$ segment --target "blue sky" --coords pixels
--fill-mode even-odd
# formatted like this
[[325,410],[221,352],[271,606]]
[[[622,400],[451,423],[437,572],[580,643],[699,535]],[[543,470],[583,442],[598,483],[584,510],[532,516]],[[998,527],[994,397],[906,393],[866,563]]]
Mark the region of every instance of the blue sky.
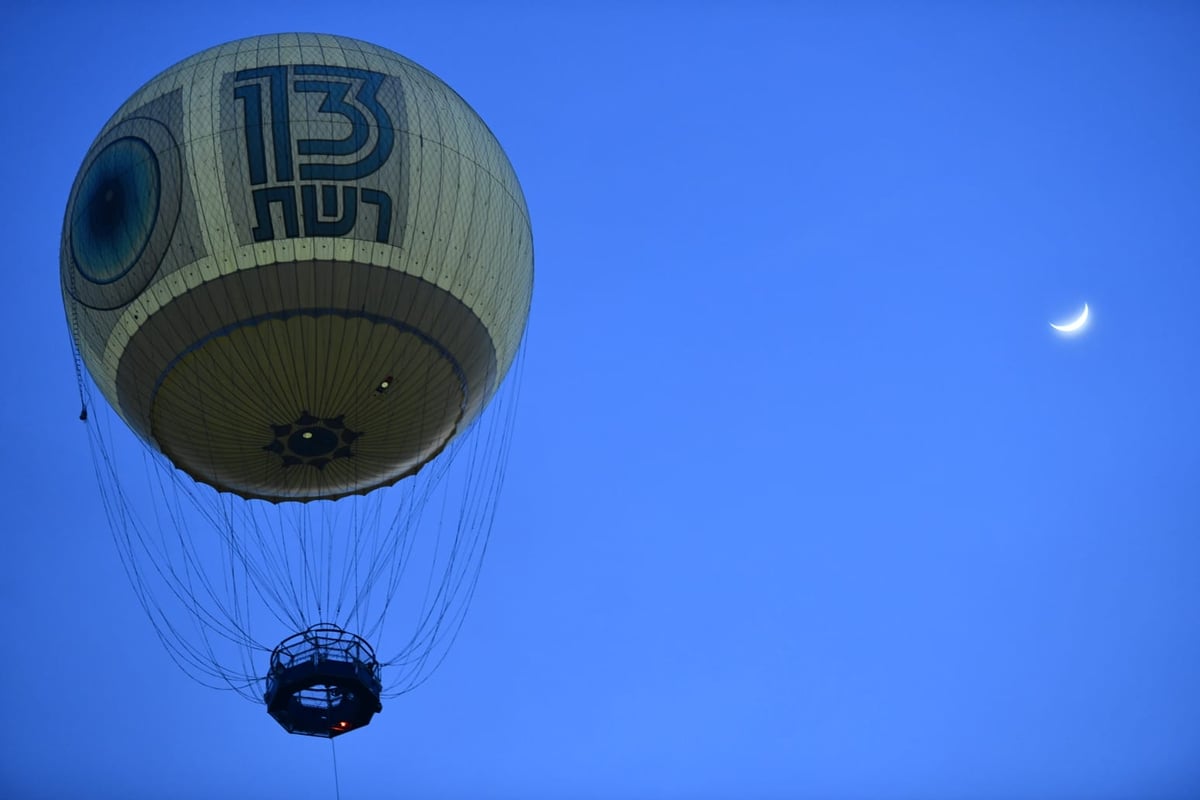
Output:
[[[332,797],[335,783],[329,742],[286,736],[258,706],[190,682],[166,657],[127,583],[106,526],[82,427],[58,282],[58,245],[66,196],[83,155],[108,116],[147,79],[189,54],[231,39],[271,31],[321,31],[363,38],[413,58],[450,83],[490,124],[520,175],[534,225],[537,273],[519,415],[505,492],[471,614],[445,664],[423,688],[390,703],[370,727],[336,742],[342,797],[501,798],[1186,798],[1200,793],[1200,403],[1200,334],[1193,308],[1200,283],[1200,10],[1187,3],[233,4],[176,7],[148,4],[70,5],[4,12],[6,194],[11,346],[3,350],[9,454],[0,464],[9,571],[0,598],[9,613],[0,677],[9,688],[9,721],[0,737],[0,793],[19,798]],[[1048,328],[1088,302],[1093,320],[1081,336],[1065,340]]]

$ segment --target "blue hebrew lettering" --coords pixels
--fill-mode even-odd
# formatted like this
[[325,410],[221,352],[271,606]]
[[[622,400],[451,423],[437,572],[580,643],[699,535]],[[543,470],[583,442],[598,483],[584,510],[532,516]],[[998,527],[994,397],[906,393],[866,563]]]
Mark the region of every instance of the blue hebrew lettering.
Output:
[[[344,236],[351,232],[356,224],[359,201],[376,211],[375,240],[386,244],[391,232],[392,199],[385,191],[346,184],[377,172],[391,155],[396,140],[392,119],[377,97],[386,75],[362,69],[327,65],[279,65],[240,70],[234,74],[234,99],[240,103],[244,121],[246,165],[251,191],[255,216],[254,241],[269,241],[278,236],[271,210],[278,208],[286,238],[299,237],[301,211],[305,236]],[[339,117],[349,125],[349,133],[340,139],[293,138],[289,113],[290,92],[319,96],[318,113]],[[321,184],[320,204],[317,197],[317,181]],[[294,79],[289,83],[289,69]]]
[[[338,211],[338,187],[334,185],[323,185],[320,213],[318,212],[316,200],[316,187],[312,184],[301,184],[301,194],[306,236],[327,236],[332,237],[343,236],[351,230],[356,220],[357,194],[353,186],[343,186],[341,194],[341,213],[339,218]],[[321,216],[335,218],[327,221],[320,220]]]
[[295,192],[291,186],[277,186],[264,189],[257,189],[252,192],[257,225],[253,230],[254,241],[267,241],[276,238],[270,211],[270,205],[277,203],[281,206],[286,238],[294,238],[299,235]]
[[378,218],[376,229],[376,241],[380,243],[388,243],[390,236],[390,229],[392,214],[392,202],[390,196],[382,191],[372,189],[362,188],[362,199],[364,203],[377,206]]

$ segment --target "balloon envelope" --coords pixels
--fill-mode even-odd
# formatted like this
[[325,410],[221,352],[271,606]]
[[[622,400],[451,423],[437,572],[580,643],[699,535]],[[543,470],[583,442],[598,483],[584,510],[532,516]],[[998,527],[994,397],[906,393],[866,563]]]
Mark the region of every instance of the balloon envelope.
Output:
[[84,159],[68,200],[60,256],[64,300],[80,354],[103,394],[134,431],[195,479],[248,498],[307,500],[365,493],[417,472],[479,415],[510,367],[525,328],[533,280],[531,231],[525,201],[511,166],[492,133],[463,99],[427,70],[384,48],[341,37],[313,34],[280,34],[240,40],[204,51],[161,73],[130,98],[106,124]]

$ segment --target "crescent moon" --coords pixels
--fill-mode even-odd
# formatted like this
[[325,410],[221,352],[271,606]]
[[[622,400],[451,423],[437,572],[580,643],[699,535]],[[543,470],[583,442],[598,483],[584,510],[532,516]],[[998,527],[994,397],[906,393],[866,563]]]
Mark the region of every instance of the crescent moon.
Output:
[[1050,323],[1051,327],[1058,331],[1066,333],[1073,333],[1083,328],[1087,321],[1089,316],[1089,309],[1086,303],[1083,310],[1079,316],[1074,320],[1068,323],[1060,324]]

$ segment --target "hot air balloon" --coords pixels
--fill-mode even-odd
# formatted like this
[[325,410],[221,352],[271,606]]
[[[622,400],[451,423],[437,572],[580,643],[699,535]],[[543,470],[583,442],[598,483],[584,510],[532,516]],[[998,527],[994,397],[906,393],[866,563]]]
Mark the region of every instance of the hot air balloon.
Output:
[[[366,42],[323,34],[279,34],[237,40],[194,55],[153,78],[118,109],[89,148],[71,190],[64,219],[60,263],[64,303],[82,375],[87,425],[108,522],[135,590],[168,651],[191,676],[262,702],[289,732],[332,737],[369,723],[384,697],[410,690],[430,675],[458,630],[474,587],[494,515],[511,431],[518,360],[530,306],[533,276],[531,226],[521,187],[497,139],[467,103],[435,75],[402,56]],[[93,385],[124,426],[94,414]],[[143,447],[131,459],[125,427]]]

